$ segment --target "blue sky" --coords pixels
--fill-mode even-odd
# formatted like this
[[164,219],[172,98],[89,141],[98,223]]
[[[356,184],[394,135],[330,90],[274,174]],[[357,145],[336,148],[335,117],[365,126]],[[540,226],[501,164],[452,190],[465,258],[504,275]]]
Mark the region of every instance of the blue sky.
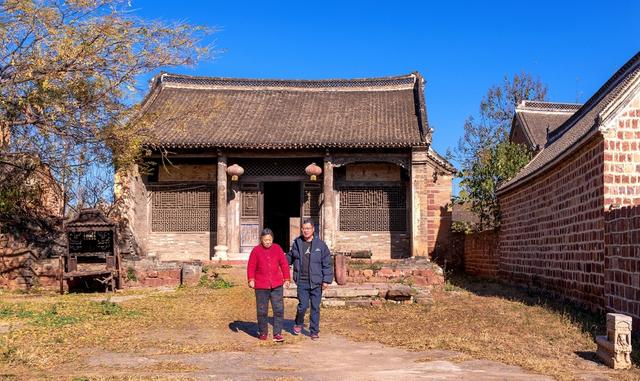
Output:
[[202,62],[195,68],[171,68],[171,72],[209,76],[317,79],[399,75],[415,71],[421,72],[427,81],[426,96],[430,126],[435,129],[433,146],[442,153],[456,144],[466,117],[477,112],[480,100],[490,86],[500,82],[504,76],[525,70],[548,84],[550,101],[584,102],[623,64],[640,49],[640,30],[638,26],[640,2],[631,0],[591,1],[523,1],[467,2],[395,1],[391,2],[361,1],[321,1],[313,2],[189,1],[131,0],[131,6],[137,15],[148,19],[179,20],[221,29],[214,36],[216,47],[225,51],[210,62]]

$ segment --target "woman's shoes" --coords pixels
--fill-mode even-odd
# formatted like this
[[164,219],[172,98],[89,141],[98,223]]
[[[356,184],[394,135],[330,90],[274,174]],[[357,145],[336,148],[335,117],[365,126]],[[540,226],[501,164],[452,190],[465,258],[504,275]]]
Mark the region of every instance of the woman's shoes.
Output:
[[283,342],[285,341],[283,336],[280,334],[278,334],[273,336],[273,342]]
[[302,325],[294,325],[293,328],[293,332],[295,335],[299,335],[301,333],[302,329]]
[[258,340],[266,341],[268,337],[267,334],[260,334],[258,338],[260,339]]

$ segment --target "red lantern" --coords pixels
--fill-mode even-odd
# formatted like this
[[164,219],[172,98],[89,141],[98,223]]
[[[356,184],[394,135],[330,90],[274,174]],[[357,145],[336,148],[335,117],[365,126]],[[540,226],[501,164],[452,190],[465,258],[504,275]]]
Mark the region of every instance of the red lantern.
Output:
[[244,173],[244,169],[240,166],[236,164],[233,164],[227,168],[227,174],[231,176],[231,181],[238,181],[239,176],[243,175]]
[[317,165],[313,163],[308,166],[305,169],[306,174],[310,176],[311,181],[316,181],[317,177],[318,176],[322,173],[322,169]]

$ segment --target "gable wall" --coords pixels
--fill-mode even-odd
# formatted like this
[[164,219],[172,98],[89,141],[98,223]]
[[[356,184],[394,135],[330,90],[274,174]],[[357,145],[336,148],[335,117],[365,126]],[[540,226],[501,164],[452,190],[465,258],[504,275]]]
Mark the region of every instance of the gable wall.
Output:
[[640,328],[640,95],[638,95],[620,113],[611,123],[612,130],[605,134],[605,166],[604,184],[606,214],[605,237],[606,242],[605,273],[605,294],[607,310],[632,315],[636,328]]

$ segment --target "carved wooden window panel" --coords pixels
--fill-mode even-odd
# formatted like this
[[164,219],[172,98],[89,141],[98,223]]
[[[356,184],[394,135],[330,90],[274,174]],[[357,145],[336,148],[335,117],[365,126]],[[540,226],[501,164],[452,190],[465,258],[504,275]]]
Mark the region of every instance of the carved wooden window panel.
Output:
[[406,194],[406,187],[402,185],[394,186],[341,186],[340,191],[339,224],[341,231],[406,231],[407,227]]
[[193,183],[183,184],[175,184],[149,185],[148,189],[151,195],[151,231],[156,232],[208,232],[216,230],[216,183]]
[[303,186],[303,218],[311,218],[317,223],[320,210],[320,196],[322,192],[321,184],[317,183],[304,183]]

